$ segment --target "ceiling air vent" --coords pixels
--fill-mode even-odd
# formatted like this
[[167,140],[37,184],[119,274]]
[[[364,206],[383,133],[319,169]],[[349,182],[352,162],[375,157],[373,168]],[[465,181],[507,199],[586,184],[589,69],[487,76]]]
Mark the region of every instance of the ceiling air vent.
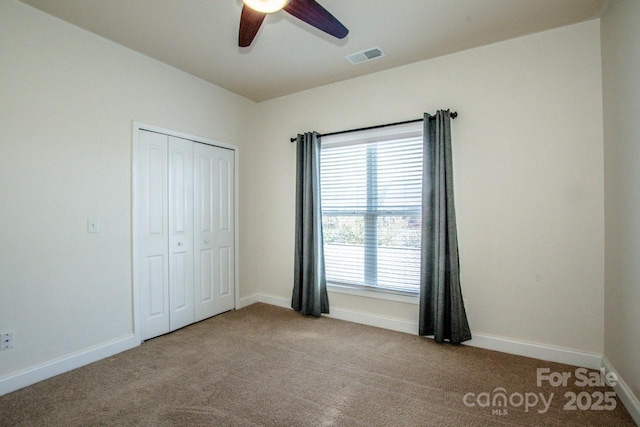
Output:
[[360,63],[375,59],[385,55],[379,47],[375,47],[351,54],[345,57],[354,65]]

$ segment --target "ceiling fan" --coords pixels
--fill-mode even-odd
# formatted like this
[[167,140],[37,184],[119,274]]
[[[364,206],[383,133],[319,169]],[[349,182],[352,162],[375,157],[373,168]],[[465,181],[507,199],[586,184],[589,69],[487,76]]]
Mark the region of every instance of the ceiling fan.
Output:
[[347,28],[330,13],[314,0],[243,0],[244,3],[241,15],[239,31],[239,47],[246,47],[250,46],[267,14],[273,13],[283,10],[297,18],[339,39],[345,38],[349,31]]

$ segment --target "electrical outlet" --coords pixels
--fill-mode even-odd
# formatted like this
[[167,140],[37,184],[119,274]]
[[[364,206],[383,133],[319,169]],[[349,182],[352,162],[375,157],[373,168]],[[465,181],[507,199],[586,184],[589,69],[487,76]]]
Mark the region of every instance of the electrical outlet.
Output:
[[12,331],[10,332],[0,334],[0,350],[6,350],[12,348],[14,348],[15,344],[14,337],[14,332]]

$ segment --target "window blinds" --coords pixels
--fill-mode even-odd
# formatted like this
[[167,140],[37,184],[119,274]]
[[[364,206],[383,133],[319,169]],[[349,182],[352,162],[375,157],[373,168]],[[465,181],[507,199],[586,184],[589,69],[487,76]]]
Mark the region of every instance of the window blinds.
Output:
[[350,143],[330,144],[321,143],[321,192],[323,231],[327,280],[329,283],[419,292],[421,213],[422,137],[413,136],[406,138],[393,138],[366,142],[356,139]]

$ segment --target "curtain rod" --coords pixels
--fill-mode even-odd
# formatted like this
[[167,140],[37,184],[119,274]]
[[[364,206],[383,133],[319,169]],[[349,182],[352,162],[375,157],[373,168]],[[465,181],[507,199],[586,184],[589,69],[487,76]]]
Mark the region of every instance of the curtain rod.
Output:
[[[354,129],[340,131],[322,134],[319,134],[320,137],[325,136],[329,136],[342,134],[352,132],[368,130],[381,128],[411,123],[420,122],[425,119],[421,118],[417,119],[405,121],[386,124],[372,126]],[[458,112],[451,112],[450,115],[451,119],[455,119],[458,115]],[[298,138],[290,138],[291,143],[295,142]]]

